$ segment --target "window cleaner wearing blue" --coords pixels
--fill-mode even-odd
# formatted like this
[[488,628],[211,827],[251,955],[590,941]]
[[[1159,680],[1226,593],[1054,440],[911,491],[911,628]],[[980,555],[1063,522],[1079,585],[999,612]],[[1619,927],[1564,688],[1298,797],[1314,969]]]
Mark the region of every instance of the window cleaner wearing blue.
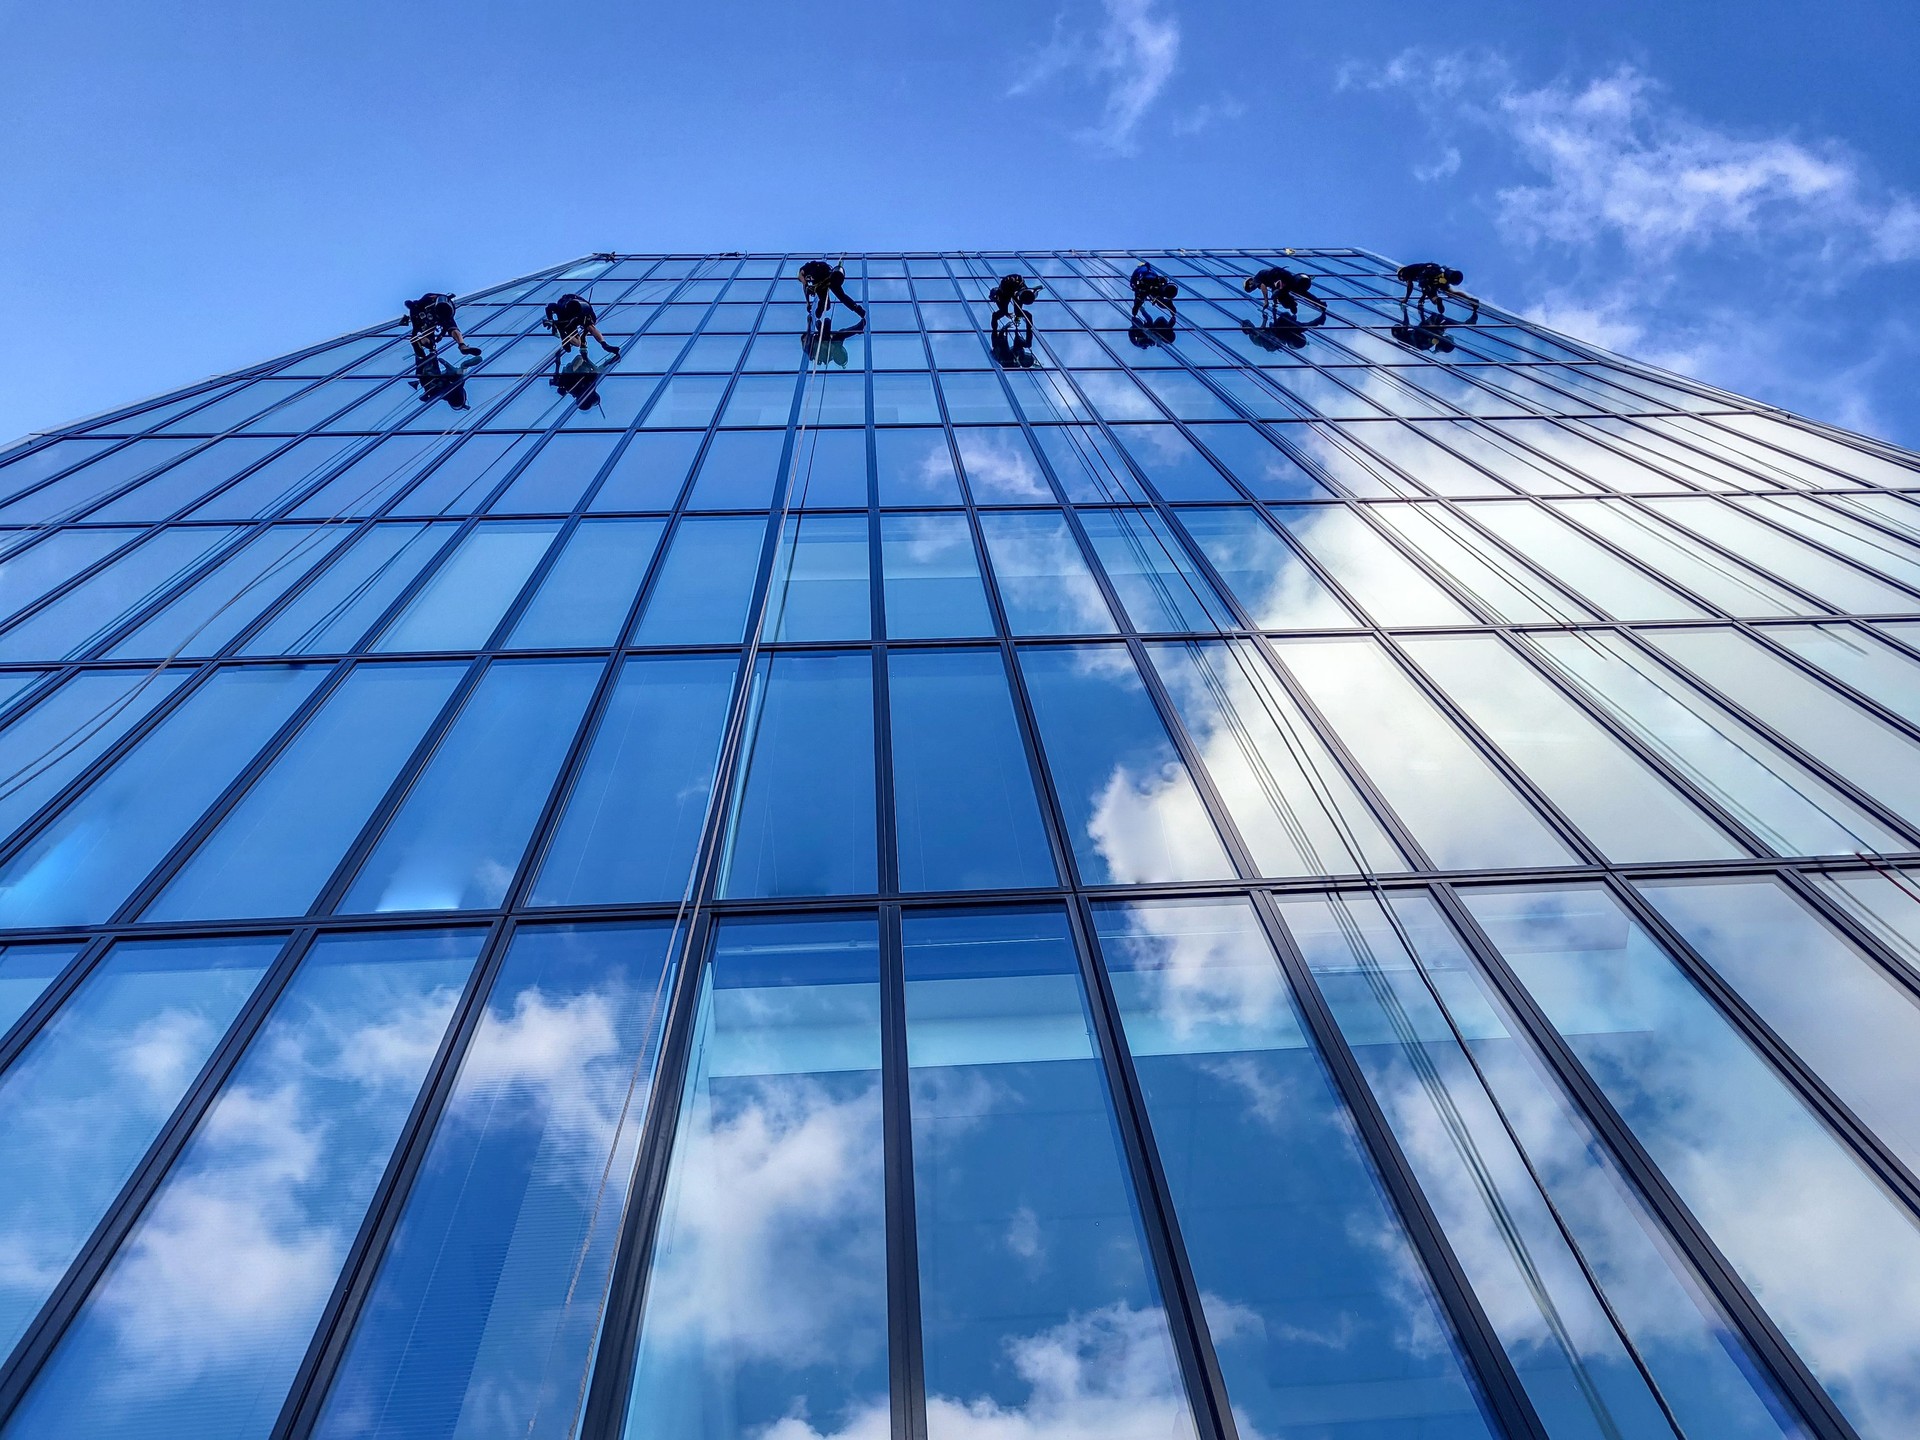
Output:
[[1402,301],[1403,306],[1412,299],[1417,287],[1420,293],[1418,308],[1423,314],[1430,303],[1436,316],[1445,317],[1445,298],[1470,301],[1473,311],[1464,323],[1475,323],[1479,313],[1479,300],[1457,290],[1464,277],[1460,270],[1447,268],[1433,262],[1420,262],[1400,267],[1395,276],[1406,285]]
[[587,355],[587,337],[597,341],[609,357],[619,356],[620,348],[609,343],[599,329],[596,310],[584,297],[576,293],[567,293],[545,306],[545,323],[561,341],[561,354],[577,345],[583,358]]
[[847,305],[864,323],[867,311],[848,295],[845,288],[846,276],[842,264],[830,264],[823,259],[813,259],[799,266],[798,278],[803,287],[808,307],[808,329],[813,330],[827,324],[831,298],[837,298]]
[[433,355],[443,339],[452,339],[463,355],[478,356],[483,352],[466,342],[456,323],[454,298],[449,293],[429,292],[417,299],[404,302],[408,320],[411,326],[411,340],[416,357],[423,360]]
[[1242,287],[1247,293],[1260,292],[1263,321],[1277,321],[1282,309],[1297,321],[1299,300],[1304,299],[1319,309],[1320,319],[1309,323],[1319,324],[1326,318],[1327,308],[1322,300],[1311,293],[1313,277],[1279,266],[1268,266],[1247,279]]
[[[1164,323],[1170,324],[1178,321],[1175,300],[1178,290],[1176,282],[1148,262],[1142,262],[1133,270],[1130,280],[1133,296],[1131,319],[1137,323],[1142,319],[1142,307],[1152,303],[1165,311]],[[1148,324],[1154,323],[1153,317],[1148,317]]]

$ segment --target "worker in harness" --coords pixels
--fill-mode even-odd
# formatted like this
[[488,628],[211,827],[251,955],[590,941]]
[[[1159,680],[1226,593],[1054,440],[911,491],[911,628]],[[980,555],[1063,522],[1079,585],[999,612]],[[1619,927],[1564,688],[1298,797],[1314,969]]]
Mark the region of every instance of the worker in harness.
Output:
[[1306,300],[1319,309],[1321,320],[1325,319],[1327,311],[1325,303],[1311,293],[1312,277],[1280,266],[1268,266],[1244,281],[1244,290],[1250,294],[1256,291],[1261,295],[1262,321],[1277,320],[1282,309],[1297,320],[1299,300]]
[[1424,315],[1430,303],[1436,316],[1445,317],[1444,301],[1449,297],[1470,302],[1473,310],[1465,323],[1475,323],[1479,313],[1479,300],[1457,290],[1464,277],[1460,270],[1447,268],[1431,261],[1401,266],[1395,276],[1406,285],[1402,303],[1412,300],[1417,287],[1419,294],[1418,310]]
[[1024,327],[1026,343],[1031,345],[1033,337],[1033,318],[1029,308],[1036,300],[1040,287],[1031,285],[1022,274],[1010,273],[1001,277],[987,297],[995,306],[990,323],[990,332],[997,334],[1003,326],[1012,329]]
[[827,324],[831,298],[837,297],[865,322],[866,310],[848,295],[845,288],[846,276],[843,266],[829,263],[821,259],[813,259],[801,265],[797,274],[807,301],[809,331]]
[[545,306],[545,324],[560,338],[562,353],[577,344],[582,356],[586,356],[588,336],[597,341],[609,357],[619,356],[621,350],[607,341],[598,326],[596,310],[584,297],[576,293],[567,293]]
[[483,352],[466,342],[456,323],[454,299],[450,294],[429,292],[417,299],[405,301],[405,309],[411,328],[411,341],[417,358],[425,358],[434,354],[443,339],[452,339],[462,353],[469,356],[478,356]]
[[1137,324],[1142,321],[1143,306],[1152,304],[1165,312],[1163,319],[1156,321],[1155,317],[1147,317],[1147,324],[1163,323],[1170,325],[1177,322],[1175,301],[1178,291],[1178,284],[1148,262],[1142,262],[1133,271],[1130,278],[1133,300],[1130,320]]

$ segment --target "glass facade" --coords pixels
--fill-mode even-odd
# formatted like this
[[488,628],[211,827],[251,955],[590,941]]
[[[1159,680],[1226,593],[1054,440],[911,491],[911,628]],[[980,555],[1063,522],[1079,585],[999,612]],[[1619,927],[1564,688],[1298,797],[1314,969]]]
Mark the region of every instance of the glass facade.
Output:
[[[422,364],[392,323],[29,439],[0,454],[0,1437],[754,1440],[1909,1440],[1920,1415],[1920,458],[1578,344],[1488,305],[1475,325],[1416,323],[1381,257],[1335,251],[859,255],[844,261],[866,328],[807,343],[794,256],[597,256],[464,298],[459,319],[484,356],[458,371]],[[557,362],[542,305],[583,291],[621,353],[600,371]],[[1312,272],[1326,319],[1264,326],[1242,280],[1275,262]],[[1032,349],[994,347],[986,291],[1009,270],[1043,286]],[[1147,258],[1181,286],[1176,331],[1129,326],[1126,274]]]

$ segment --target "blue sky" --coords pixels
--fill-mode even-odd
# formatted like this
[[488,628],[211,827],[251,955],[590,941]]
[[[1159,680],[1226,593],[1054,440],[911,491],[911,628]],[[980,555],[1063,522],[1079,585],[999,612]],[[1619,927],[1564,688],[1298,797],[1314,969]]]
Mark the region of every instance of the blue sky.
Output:
[[748,0],[702,5],[486,0],[329,0],[323,5],[95,0],[67,6],[0,1],[0,435],[42,427],[382,318],[423,288],[471,288],[593,250],[1343,244],[1462,266],[1473,289],[1581,334],[1822,418],[1920,445],[1913,370],[1920,357],[1920,6],[1883,0],[1715,5],[1668,0],[1300,5],[1159,0],[798,7]]

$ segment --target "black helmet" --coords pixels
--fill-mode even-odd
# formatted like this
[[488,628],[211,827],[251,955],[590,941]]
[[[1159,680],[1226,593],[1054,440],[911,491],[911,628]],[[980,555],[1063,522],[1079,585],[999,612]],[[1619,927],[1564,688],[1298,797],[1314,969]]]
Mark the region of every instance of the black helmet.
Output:
[[1445,277],[1448,285],[1458,285],[1464,280],[1463,272],[1457,269],[1445,269]]

